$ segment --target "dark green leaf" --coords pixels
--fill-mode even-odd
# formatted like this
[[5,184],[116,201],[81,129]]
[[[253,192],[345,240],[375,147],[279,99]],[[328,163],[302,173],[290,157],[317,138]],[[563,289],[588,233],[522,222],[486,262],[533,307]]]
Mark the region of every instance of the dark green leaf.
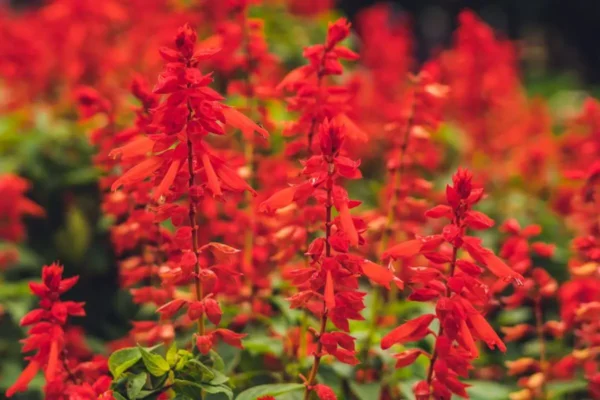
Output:
[[210,352],[210,356],[213,362],[213,368],[218,371],[223,373],[225,369],[225,365],[223,359],[216,351],[212,350]]
[[199,361],[195,359],[191,359],[187,362],[186,367],[190,374],[195,377],[201,382],[208,382],[215,378],[215,372],[210,368],[205,365]]
[[130,399],[137,399],[141,391],[147,380],[147,374],[144,372],[136,375],[132,375],[128,380],[126,385],[127,395]]

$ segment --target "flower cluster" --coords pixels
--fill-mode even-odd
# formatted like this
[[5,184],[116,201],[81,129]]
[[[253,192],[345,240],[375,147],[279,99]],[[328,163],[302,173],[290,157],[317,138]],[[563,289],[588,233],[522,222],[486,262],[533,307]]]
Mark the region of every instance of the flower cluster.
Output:
[[[363,275],[375,282],[389,287],[394,275],[389,270],[348,252],[364,242],[363,234],[366,227],[362,220],[351,216],[350,210],[361,203],[349,199],[346,191],[339,183],[340,179],[360,179],[359,163],[340,154],[345,138],[345,128],[337,123],[325,120],[320,126],[318,136],[319,152],[304,162],[303,174],[306,178],[305,182],[281,190],[262,203],[261,207],[264,212],[275,212],[294,202],[301,204],[313,199],[320,205],[325,234],[311,242],[306,253],[310,260],[308,267],[290,269],[286,275],[300,291],[289,298],[292,308],[305,308],[320,319],[320,328],[315,333],[317,342],[313,366],[305,382],[307,388],[305,399],[313,389],[323,399],[336,398],[322,393],[329,390],[314,384],[321,359],[324,355],[332,355],[342,362],[353,365],[359,362],[356,356],[354,338],[349,335],[349,320],[363,320],[360,312],[364,307],[363,298],[365,293],[358,291],[358,278]],[[333,332],[327,331],[328,320],[332,322],[341,331]],[[337,210],[339,216],[333,219],[332,208]]]
[[367,141],[367,136],[348,116],[348,102],[351,96],[348,88],[342,85],[327,85],[327,78],[331,76],[340,75],[344,72],[340,59],[353,60],[358,59],[358,54],[338,44],[350,35],[350,24],[343,18],[329,25],[325,43],[308,47],[304,49],[303,55],[310,63],[290,71],[278,86],[279,90],[291,90],[296,94],[287,100],[289,110],[300,113],[298,118],[286,127],[284,134],[291,137],[301,136],[287,145],[286,154],[292,156],[305,149],[311,154],[316,143],[313,139],[320,124],[326,119],[342,123],[346,126],[347,140],[363,142]]
[[[484,272],[479,263],[501,279],[522,284],[524,278],[508,266],[490,250],[483,247],[480,239],[466,234],[468,229],[481,230],[491,228],[495,223],[484,214],[471,208],[482,199],[483,189],[474,186],[471,172],[459,169],[453,177],[453,185],[446,187],[446,204],[436,206],[425,213],[430,218],[446,218],[450,220],[441,233],[400,243],[388,249],[383,255],[383,259],[411,258],[421,254],[429,262],[429,266],[410,268],[409,277],[412,292],[407,299],[415,301],[436,301],[435,314],[426,314],[408,321],[391,331],[382,339],[381,346],[386,349],[394,345],[417,341],[433,333],[429,327],[434,319],[440,321],[432,354],[418,348],[406,350],[396,355],[396,368],[409,366],[422,354],[430,359],[427,378],[417,383],[412,390],[418,399],[449,398],[452,392],[465,398],[467,384],[460,382],[459,377],[467,377],[469,370],[473,368],[471,362],[479,356],[476,340],[484,341],[490,349],[497,348],[505,352],[506,346],[486,320],[483,313],[490,300],[489,289],[479,276]],[[471,258],[458,258],[461,250],[466,252]]]
[[23,241],[25,234],[25,227],[23,223],[23,217],[28,216],[42,217],[45,214],[43,209],[25,196],[25,192],[29,189],[30,183],[23,178],[12,174],[2,174],[0,177],[0,192],[4,194],[0,200],[0,241],[8,243],[8,245],[0,250],[0,269],[2,269],[18,260],[18,251],[11,245]]
[[39,371],[43,371],[46,383],[44,390],[46,399],[59,399],[68,398],[93,399],[108,389],[111,380],[107,375],[106,359],[99,358],[84,362],[72,360],[68,350],[70,345],[69,340],[75,338],[65,330],[69,316],[85,317],[84,304],[72,301],[61,301],[60,297],[77,283],[78,276],[62,279],[63,267],[57,264],[42,267],[42,283],[33,282],[29,284],[31,290],[39,299],[39,308],[32,310],[22,318],[20,325],[29,327],[28,337],[23,340],[23,352],[30,352],[36,350],[35,354],[27,357],[29,363],[17,380],[6,392],[6,397],[11,397],[18,392],[26,391],[29,384]]
[[[558,288],[557,281],[549,275],[547,271],[539,267],[534,267],[531,252],[539,256],[551,257],[554,251],[554,246],[541,242],[529,243],[530,238],[541,234],[541,229],[539,225],[530,225],[522,228],[516,220],[510,219],[503,224],[501,229],[509,235],[505,240],[500,251],[500,255],[507,260],[514,270],[524,275],[524,282],[522,286],[518,286],[510,296],[503,297],[501,300],[507,310],[530,304],[534,312],[534,324],[523,323],[508,327],[502,327],[506,342],[515,342],[533,334],[537,337],[540,354],[538,360],[531,357],[522,357],[513,361],[507,361],[508,374],[522,376],[518,383],[525,388],[512,395],[521,398],[537,398],[546,396],[546,383],[551,379],[546,346],[546,336],[561,338],[565,331],[565,325],[562,321],[546,320],[544,314],[545,303],[556,296]],[[497,291],[501,290],[506,286],[504,282],[499,282],[493,289]]]
[[154,134],[139,137],[118,151],[124,158],[136,154],[151,153],[147,158],[124,173],[112,186],[113,190],[122,186],[129,187],[150,177],[153,185],[152,199],[160,204],[154,208],[156,221],[160,222],[169,219],[176,228],[173,238],[174,250],[159,273],[163,285],[184,285],[193,280],[195,289],[193,299],[177,298],[161,306],[158,311],[165,318],[171,318],[183,307],[187,312],[187,318],[198,323],[197,347],[202,352],[207,354],[219,338],[235,346],[240,346],[241,335],[226,329],[217,329],[208,333],[205,328],[205,316],[216,325],[220,322],[221,309],[214,297],[219,288],[232,278],[232,272],[227,263],[218,262],[211,250],[218,254],[230,254],[238,251],[228,246],[215,243],[199,244],[198,206],[207,194],[219,199],[225,199],[228,193],[240,193],[246,190],[252,190],[224,160],[215,154],[204,138],[210,133],[221,135],[225,133],[223,124],[228,124],[246,132],[258,132],[266,136],[266,131],[234,109],[220,103],[222,97],[209,87],[211,76],[202,74],[198,68],[199,63],[216,53],[219,49],[205,49],[195,50],[196,33],[188,24],[179,29],[174,41],[174,48],[161,47],[160,52],[167,64],[154,89],[154,93],[168,95],[153,111]]

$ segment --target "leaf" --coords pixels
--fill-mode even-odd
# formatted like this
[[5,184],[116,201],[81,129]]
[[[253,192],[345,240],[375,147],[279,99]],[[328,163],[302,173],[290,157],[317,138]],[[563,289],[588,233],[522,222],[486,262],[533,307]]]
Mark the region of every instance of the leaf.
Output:
[[202,387],[198,384],[189,381],[176,379],[173,385],[173,389],[176,394],[185,396],[186,398],[195,399],[202,399]]
[[573,380],[561,382],[549,382],[547,385],[547,390],[549,395],[549,399],[560,399],[567,394],[571,394],[584,391],[588,388],[588,383],[585,381],[580,379],[578,380]]
[[114,396],[116,400],[129,400],[127,399],[118,393],[113,391],[113,396]]
[[187,368],[192,370],[190,374],[197,377],[201,382],[209,382],[215,378],[215,372],[210,368],[199,361],[195,359],[189,359],[186,365]]
[[259,397],[268,395],[275,396],[291,392],[304,390],[304,385],[302,384],[286,383],[288,384],[271,384],[261,385],[248,389],[241,393],[236,397],[236,400],[255,400]]
[[223,393],[224,394],[231,400],[233,399],[233,393],[232,389],[225,385],[217,385],[199,384],[206,393],[215,394]]
[[213,368],[218,371],[220,372],[224,372],[225,368],[225,364],[222,357],[215,351],[214,350],[210,350],[210,356],[213,362]]
[[465,383],[472,385],[472,386],[466,389],[471,399],[472,400],[503,400],[509,398],[509,393],[514,389],[510,387],[493,381],[466,381]]
[[161,356],[157,354],[151,353],[141,347],[138,347],[144,364],[148,372],[154,376],[161,376],[167,373],[170,369],[169,363]]
[[379,399],[381,395],[381,390],[382,388],[380,383],[374,383],[362,384],[354,381],[350,381],[349,384],[351,391],[356,395],[359,400],[370,400]]
[[209,383],[212,385],[221,385],[229,381],[229,377],[222,373],[213,369],[212,371],[214,375],[214,377]]
[[166,354],[166,359],[170,367],[174,367],[176,365],[178,357],[177,354],[177,347],[175,342],[173,342],[169,348]]
[[128,380],[126,385],[127,395],[130,399],[137,399],[141,391],[147,380],[147,374],[144,372],[136,375],[131,376]]
[[121,375],[140,360],[142,356],[138,348],[126,348],[117,351],[112,354],[109,358],[108,363],[109,369],[114,379],[118,379]]
[[276,356],[280,356],[283,351],[283,345],[282,341],[262,334],[252,335],[251,338],[244,341],[244,349],[248,351],[252,355],[268,354],[272,354]]
[[202,394],[204,390],[205,393],[215,394],[222,393],[226,395],[229,399],[233,399],[233,394],[232,390],[228,386],[222,385],[216,385],[216,386],[205,384],[201,384],[185,380],[176,379],[174,383],[173,388],[176,394],[181,394],[187,397],[195,400],[203,398]]

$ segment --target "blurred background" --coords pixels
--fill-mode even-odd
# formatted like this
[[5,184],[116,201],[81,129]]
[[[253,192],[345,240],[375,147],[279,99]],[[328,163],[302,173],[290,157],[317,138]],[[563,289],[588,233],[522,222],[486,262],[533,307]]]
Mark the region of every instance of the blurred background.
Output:
[[[46,210],[45,218],[26,218],[26,237],[15,245],[19,254],[17,261],[3,272],[0,282],[0,360],[0,389],[10,385],[22,368],[20,349],[16,341],[24,335],[17,322],[34,304],[26,281],[39,275],[40,266],[58,260],[65,264],[67,276],[80,274],[81,282],[68,294],[69,298],[86,301],[87,317],[73,321],[86,329],[91,349],[102,352],[105,342],[123,337],[130,328],[129,322],[141,313],[127,292],[120,289],[115,255],[111,246],[109,228],[112,222],[102,215],[98,185],[100,174],[93,164],[94,150],[84,132],[96,129],[97,121],[79,122],[72,92],[78,85],[87,85],[120,99],[127,90],[133,74],[140,73],[152,83],[161,64],[155,50],[167,41],[191,8],[201,7],[204,1],[159,1],[67,0],[55,2],[56,8],[43,0],[0,0],[0,173],[12,172],[24,177],[32,183],[27,195]],[[328,22],[344,14],[354,23],[355,34],[350,46],[360,52],[362,44],[381,14],[396,43],[376,43],[378,52],[400,57],[399,66],[415,72],[421,63],[451,46],[459,12],[466,8],[472,9],[495,30],[498,36],[514,42],[523,88],[528,97],[543,96],[557,125],[575,114],[586,95],[598,94],[597,86],[600,82],[600,53],[597,49],[600,26],[600,1],[592,0],[437,0],[401,0],[382,2],[359,0],[274,0],[275,6],[253,8],[253,15],[264,19],[270,50],[279,57],[287,70],[302,64],[302,47],[323,41]],[[558,244],[557,258],[545,265],[559,279],[567,279],[566,265],[569,234],[549,205],[549,194],[534,183],[515,180],[517,190],[504,190],[507,198],[488,205],[492,213],[498,204],[511,209],[512,214],[501,212],[501,216],[521,213],[527,222],[537,221],[544,229],[542,240]],[[366,158],[363,163],[368,188],[379,189],[384,171]],[[225,89],[232,73],[216,65],[216,87]],[[459,144],[452,142],[452,132],[447,132],[450,164],[456,163]],[[211,35],[212,23],[198,18],[198,26],[206,28],[201,37]],[[367,204],[373,204],[375,195],[361,193],[359,188],[356,195]],[[273,106],[274,113],[285,119],[281,106]],[[163,18],[161,12],[164,7],[174,11]],[[511,315],[507,320],[531,317]],[[125,128],[131,119],[119,122]],[[553,125],[548,128],[551,133],[559,129]],[[369,59],[376,64],[377,54]]]

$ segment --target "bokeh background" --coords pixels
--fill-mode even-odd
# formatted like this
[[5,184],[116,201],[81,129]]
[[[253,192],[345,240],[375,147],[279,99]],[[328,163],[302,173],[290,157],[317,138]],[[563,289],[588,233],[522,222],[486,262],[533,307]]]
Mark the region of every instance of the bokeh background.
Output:
[[[87,331],[90,348],[102,352],[105,342],[122,338],[130,328],[129,322],[141,313],[128,294],[119,288],[115,256],[110,244],[108,229],[111,222],[102,215],[98,187],[99,173],[92,164],[94,151],[84,132],[90,128],[78,121],[71,92],[79,83],[101,88],[125,88],[133,73],[142,73],[152,79],[160,63],[151,55],[183,18],[175,13],[162,20],[144,21],[145,16],[154,13],[160,2],[131,1],[137,6],[126,6],[124,11],[110,8],[114,1],[64,1],[65,9],[53,8],[42,0],[0,0],[0,172],[15,172],[33,183],[28,195],[46,210],[46,217],[26,219],[26,238],[18,244],[19,262],[4,271],[0,280],[0,391],[10,385],[21,370],[21,356],[17,340],[24,335],[17,322],[34,304],[27,285],[28,279],[39,275],[40,266],[59,259],[65,266],[67,275],[81,275],[80,283],[69,294],[70,298],[86,302],[87,317],[73,321]],[[359,24],[366,11],[377,7],[386,9],[385,23],[403,30],[410,45],[406,53],[412,60],[408,69],[416,72],[419,64],[450,45],[460,9],[472,8],[502,36],[515,41],[523,86],[529,97],[540,96],[545,98],[557,126],[575,114],[586,96],[600,93],[600,53],[597,49],[600,15],[600,2],[592,0],[462,1],[457,0],[380,2],[353,0],[339,0],[331,11],[327,0],[297,0],[266,7],[255,7],[252,12],[265,20],[270,48],[290,69],[302,63],[302,46],[320,42],[325,34],[327,22],[343,14],[357,24],[351,47],[360,50],[362,37],[369,34],[368,24]],[[497,216],[515,215],[526,221],[536,221],[544,227],[543,239],[558,245],[557,256],[545,266],[557,278],[565,280],[568,243],[567,228],[550,208],[547,194],[529,192],[530,182],[518,182],[505,191],[505,198],[489,201],[489,211]],[[367,156],[363,162],[367,182],[363,188],[353,188],[355,194],[368,204],[376,201],[364,188],[375,191],[377,176],[383,173]],[[228,74],[216,72],[216,85],[221,88],[227,87]],[[194,1],[170,1],[183,13]],[[517,312],[500,316],[507,321],[528,317]],[[130,48],[117,45],[125,36],[131,42]],[[388,49],[383,44],[379,51],[399,52],[391,43]],[[53,41],[55,48],[45,49],[46,41]],[[66,81],[58,77],[57,72],[65,73]],[[129,57],[133,50],[139,51],[139,56]],[[559,313],[555,305],[548,314]],[[490,237],[489,242],[497,243],[498,238]],[[140,13],[133,19],[132,10]]]

